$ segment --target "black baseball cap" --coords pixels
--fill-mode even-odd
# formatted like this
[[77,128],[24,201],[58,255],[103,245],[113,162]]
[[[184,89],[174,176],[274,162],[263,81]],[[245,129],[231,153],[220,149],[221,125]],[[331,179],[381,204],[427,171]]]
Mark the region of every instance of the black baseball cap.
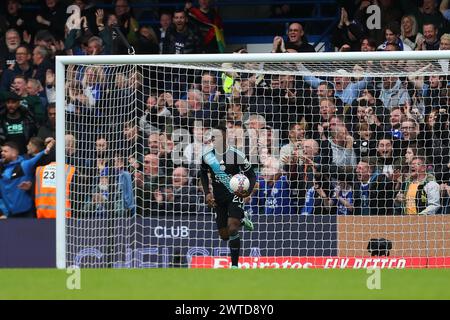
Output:
[[12,100],[17,101],[21,101],[22,99],[23,98],[14,92],[6,92],[4,95],[5,101]]

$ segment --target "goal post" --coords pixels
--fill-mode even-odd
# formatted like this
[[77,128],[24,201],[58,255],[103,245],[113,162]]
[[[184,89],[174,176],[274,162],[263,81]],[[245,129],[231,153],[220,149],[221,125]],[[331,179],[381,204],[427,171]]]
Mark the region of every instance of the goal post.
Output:
[[[447,155],[420,151],[412,156],[433,158],[432,163],[424,163],[429,184],[425,192],[435,192],[417,199],[402,200],[398,193],[410,198],[410,184],[415,184],[410,172],[401,172],[403,180],[394,180],[394,170],[403,170],[406,153],[425,148],[425,138],[443,140],[448,129],[449,69],[450,51],[415,51],[411,52],[366,52],[265,54],[56,56],[56,151],[57,173],[56,263],[60,269],[76,264],[88,267],[222,267],[226,265],[226,245],[218,240],[213,214],[199,204],[201,192],[178,197],[179,202],[158,202],[168,184],[166,175],[173,174],[174,168],[185,167],[193,192],[198,191],[198,181],[183,157],[187,145],[196,142],[194,128],[188,127],[189,141],[184,145],[183,107],[190,109],[188,93],[203,94],[200,79],[204,73],[211,73],[222,99],[217,105],[220,110],[209,109],[202,113],[202,139],[216,123],[229,123],[235,134],[240,129],[244,137],[235,136],[235,141],[246,140],[255,151],[247,155],[261,178],[281,174],[279,180],[267,184],[266,194],[280,191],[274,185],[287,189],[289,202],[284,203],[285,198],[267,198],[265,205],[246,203],[258,228],[251,234],[243,234],[243,266],[250,268],[260,265],[286,265],[297,267],[369,267],[368,252],[380,251],[378,246],[390,245],[397,260],[386,260],[382,267],[450,267],[450,221],[447,217],[444,184],[448,184]],[[314,212],[316,203],[307,204],[309,190],[317,199],[323,182],[304,191],[301,205],[292,182],[300,182],[298,176],[290,175],[291,164],[282,158],[291,141],[291,126],[301,122],[299,130],[307,131],[298,142],[304,153],[304,140],[315,140],[320,147],[315,156],[324,161],[323,145],[329,145],[329,163],[320,162],[320,176],[326,175],[325,202],[321,202],[326,211]],[[77,180],[77,213],[66,219],[66,135],[70,133],[84,135],[74,163],[95,162],[96,139],[105,138],[110,149],[109,162],[102,170],[83,167],[82,179]],[[370,179],[382,179],[377,184],[393,185],[390,193],[380,190],[373,194],[388,198],[375,213],[363,210],[354,214],[356,197],[367,197],[365,188],[372,180],[358,181],[357,163],[370,157]],[[159,146],[175,145],[163,162],[158,158],[158,180],[151,185],[151,192],[140,192],[139,181],[144,180],[144,157],[148,154],[150,135],[155,132],[160,135]],[[156,101],[161,94],[171,93],[173,101],[165,101],[159,113],[181,118],[160,129],[151,119],[147,128],[142,127],[141,119],[146,110],[147,99],[156,92]],[[420,135],[421,141],[404,144],[406,126],[425,128],[430,111],[438,116],[445,108],[447,117],[435,136],[430,128],[429,135]],[[379,118],[366,114],[367,122],[358,119],[356,102],[368,85],[355,85],[366,78],[381,104],[375,113],[375,106],[362,105]],[[111,198],[112,191],[93,206],[86,206],[95,196],[93,190],[104,175],[120,182],[120,198]],[[135,172],[121,174],[113,164],[126,148],[134,148],[137,155]],[[279,138],[278,151],[264,151],[252,142],[254,130],[263,135],[261,129],[272,131],[271,139]],[[97,87],[87,88],[82,78],[89,67],[104,68],[102,80],[96,79],[104,92],[96,97]],[[255,98],[234,95],[234,90],[252,76],[259,77],[260,88],[252,82]],[[401,148],[403,153],[390,154],[393,162],[383,163],[378,152],[379,140],[388,139],[392,149]],[[389,120],[391,109],[400,106],[405,129],[389,127],[389,139],[384,127]],[[357,130],[373,133],[373,152],[355,153],[357,146],[350,143],[364,142]],[[123,126],[128,124],[137,130],[136,146],[130,147],[122,136]],[[123,177],[131,178],[131,188],[126,195],[133,197],[126,209],[115,206],[114,202],[124,202]],[[430,77],[436,77],[443,85],[437,88],[437,97],[422,96],[422,92],[431,92]],[[333,99],[333,110],[322,120],[320,100]],[[74,85],[83,98],[76,103],[68,102],[69,87]],[[334,93],[330,96],[316,96],[317,87],[325,82]],[[251,128],[251,115],[262,116],[265,124],[260,128]],[[353,198],[339,200],[341,189],[351,184]],[[90,110],[81,119],[68,117],[69,103],[74,114],[85,108]],[[235,99],[248,106],[246,110],[228,111]],[[180,160],[164,167],[179,148],[183,152]],[[439,212],[432,209],[437,184],[439,188]],[[395,84],[383,86],[390,78],[400,78],[396,93],[392,93]],[[224,75],[233,75],[230,91],[226,92]],[[101,206],[103,200],[107,202],[101,213],[85,213]],[[346,79],[340,91],[333,80],[342,77]],[[201,213],[183,216],[183,211],[192,209]],[[227,118],[231,112],[239,113],[240,119]],[[309,169],[298,158],[294,165]],[[280,76],[293,76],[281,85]],[[335,128],[326,127],[333,116]],[[273,102],[273,96],[290,102]],[[349,83],[355,83],[354,89],[345,91]],[[319,172],[311,171],[311,176],[318,180]],[[438,146],[445,152],[449,146],[444,143]],[[108,126],[109,130],[91,130],[102,126]],[[104,113],[95,112],[96,108],[109,109]],[[68,68],[76,70],[68,77]],[[176,108],[174,100],[183,101]],[[411,205],[416,200],[421,204]]]
[[65,64],[61,61],[61,57],[57,57],[56,60],[55,79],[56,90],[56,138],[59,144],[56,150],[56,164],[57,168],[56,173],[56,182],[57,186],[56,199],[56,265],[58,269],[62,269],[66,268],[66,218],[65,211],[66,191],[65,165],[66,161],[65,156],[65,95],[66,91],[65,74]]

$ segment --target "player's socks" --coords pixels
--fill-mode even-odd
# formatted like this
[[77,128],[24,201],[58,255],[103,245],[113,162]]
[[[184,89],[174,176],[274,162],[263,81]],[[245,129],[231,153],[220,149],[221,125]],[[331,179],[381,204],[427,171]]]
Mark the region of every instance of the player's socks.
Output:
[[240,249],[240,237],[239,233],[237,233],[233,235],[230,235],[229,242],[229,244],[231,259],[232,266],[238,266],[239,255]]

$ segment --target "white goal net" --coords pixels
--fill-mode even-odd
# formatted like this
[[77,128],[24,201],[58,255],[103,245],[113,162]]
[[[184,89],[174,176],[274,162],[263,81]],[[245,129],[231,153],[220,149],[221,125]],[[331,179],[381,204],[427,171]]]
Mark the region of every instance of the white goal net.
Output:
[[[246,157],[256,175],[256,186],[242,206],[255,226],[253,231],[241,229],[240,264],[242,268],[364,268],[450,267],[450,143],[449,134],[450,76],[446,52],[407,55],[399,52],[393,61],[394,53],[352,54],[306,54],[186,56],[172,57],[144,57],[58,58],[58,146],[58,160],[76,168],[68,192],[58,187],[59,208],[64,208],[64,197],[70,204],[70,215],[66,217],[58,210],[58,266],[115,268],[187,267],[230,268],[230,251],[227,241],[220,239],[216,222],[216,210],[207,206],[200,178],[203,157],[212,147],[213,128],[226,127],[226,145]],[[220,168],[229,179],[228,163],[221,163]]]

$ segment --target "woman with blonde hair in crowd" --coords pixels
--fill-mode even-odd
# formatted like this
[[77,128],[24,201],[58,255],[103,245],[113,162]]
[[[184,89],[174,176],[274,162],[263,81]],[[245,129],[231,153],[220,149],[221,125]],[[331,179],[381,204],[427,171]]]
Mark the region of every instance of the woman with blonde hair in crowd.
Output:
[[416,19],[413,15],[404,15],[401,20],[401,34],[400,39],[406,44],[413,50],[416,50],[417,46],[422,42],[423,36],[418,30],[418,25]]
[[450,50],[450,34],[448,33],[446,33],[442,35],[440,39],[440,45],[439,50]]

